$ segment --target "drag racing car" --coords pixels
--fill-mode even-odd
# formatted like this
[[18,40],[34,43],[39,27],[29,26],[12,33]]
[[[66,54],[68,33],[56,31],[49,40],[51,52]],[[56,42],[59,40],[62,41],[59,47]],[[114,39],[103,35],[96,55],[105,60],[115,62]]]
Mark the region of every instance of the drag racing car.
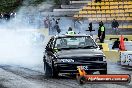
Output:
[[107,74],[107,65],[106,58],[102,51],[101,51],[99,47],[91,36],[87,35],[59,35],[57,36],[53,36],[50,38],[48,43],[45,49],[43,60],[44,64],[44,72],[45,76],[56,77],[57,77],[59,73],[69,73],[76,74],[78,72],[77,69],[77,68],[81,66],[86,72],[90,74],[94,72],[99,71],[100,74]]

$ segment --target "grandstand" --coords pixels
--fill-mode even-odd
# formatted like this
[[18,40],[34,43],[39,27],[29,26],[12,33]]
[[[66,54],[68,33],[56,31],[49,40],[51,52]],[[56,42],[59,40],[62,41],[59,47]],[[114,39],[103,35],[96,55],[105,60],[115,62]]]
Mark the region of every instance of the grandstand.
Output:
[[[97,2],[96,4],[95,0],[91,0],[87,1],[87,4],[82,8],[81,9],[78,13],[73,16],[76,18],[81,18],[86,19],[93,22],[97,22],[102,21],[109,24],[114,19],[118,20],[118,21],[120,24],[119,28],[124,30],[125,29],[132,29],[132,23],[131,25],[132,19],[132,1],[130,0],[102,0],[102,2]],[[72,4],[72,2],[75,3],[75,2],[79,3],[79,1],[71,1]],[[80,3],[86,3],[86,1],[83,2],[82,0]]]
[[[116,19],[119,23],[119,27],[121,35],[122,34],[132,34],[132,0],[102,0],[101,4],[100,2],[97,2],[96,4],[95,0],[70,0],[70,3],[67,5],[63,4],[58,8],[54,9],[52,15],[55,16],[66,17],[70,17],[70,19],[77,19],[85,21],[84,25],[88,25],[89,22],[92,22],[94,26],[93,29],[97,31],[98,27],[98,22],[103,21],[106,27],[107,27],[106,34],[113,34],[111,24],[113,19]],[[87,27],[83,29],[85,29],[88,27],[84,26]]]

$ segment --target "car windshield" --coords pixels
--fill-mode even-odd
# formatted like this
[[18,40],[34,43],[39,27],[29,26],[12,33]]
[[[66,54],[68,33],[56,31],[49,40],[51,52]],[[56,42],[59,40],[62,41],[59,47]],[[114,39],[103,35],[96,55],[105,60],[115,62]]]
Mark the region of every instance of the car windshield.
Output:
[[97,45],[96,44],[91,37],[87,36],[71,36],[69,37],[63,37],[57,38],[55,44],[55,48],[62,49],[75,49],[80,48],[84,49],[91,48],[89,49],[93,48],[97,48]]

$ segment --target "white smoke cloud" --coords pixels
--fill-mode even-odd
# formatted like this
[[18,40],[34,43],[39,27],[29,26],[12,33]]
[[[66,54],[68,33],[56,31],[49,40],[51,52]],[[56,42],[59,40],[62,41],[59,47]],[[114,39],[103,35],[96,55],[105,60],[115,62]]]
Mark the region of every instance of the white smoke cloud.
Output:
[[[38,6],[39,7],[31,6],[24,6],[20,8],[16,14],[15,18],[12,19],[7,22],[8,21],[2,21],[0,24],[0,64],[13,65],[18,65],[23,66],[32,67],[36,65],[43,65],[42,60],[43,62],[43,57],[44,47],[43,43],[39,38],[39,34],[35,31],[38,30],[41,28],[41,25],[40,25],[43,21],[42,17],[38,11],[42,9]],[[46,5],[42,5],[45,6],[47,9],[47,6]],[[36,30],[34,31],[31,30]]]
[[[47,11],[47,9],[52,7],[54,5],[49,4],[45,2],[37,6],[30,6],[29,7],[28,2],[23,2],[27,4],[20,8],[16,14],[15,18],[14,18],[7,22],[5,21],[1,23],[0,24],[0,64],[5,64],[10,65],[8,64],[16,65],[32,67],[36,65],[43,68],[42,66],[43,64],[42,60],[43,60],[44,45],[48,40],[48,38],[45,38],[44,42],[38,41],[39,40],[40,40],[38,36],[39,36],[39,34],[31,30],[38,30],[42,28],[42,29],[44,28],[44,24],[43,22],[45,18],[41,13],[41,11]],[[70,26],[71,27],[74,29],[74,24],[73,20],[65,18],[60,18],[60,20],[59,25],[62,32],[60,33],[65,34]],[[52,17],[51,18],[52,20]],[[76,29],[75,30],[76,32]]]

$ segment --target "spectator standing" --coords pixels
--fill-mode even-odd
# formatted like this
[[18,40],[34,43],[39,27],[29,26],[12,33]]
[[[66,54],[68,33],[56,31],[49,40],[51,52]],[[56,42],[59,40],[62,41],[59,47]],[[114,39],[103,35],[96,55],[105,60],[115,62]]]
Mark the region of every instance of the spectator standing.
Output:
[[92,31],[92,22],[89,23],[89,28],[88,26],[90,33],[90,35],[93,36]]
[[55,20],[57,26],[59,24],[60,18],[59,18]]
[[120,42],[118,38],[115,42],[114,40],[114,43],[112,47],[112,49],[119,48],[119,47]]
[[104,43],[105,35],[105,28],[103,22],[102,21],[100,22],[99,23],[98,35],[100,42],[100,43]]
[[3,17],[5,20],[9,20],[10,18],[10,14],[9,13],[5,13],[3,16]]
[[45,28],[49,28],[49,18],[47,16],[46,19],[44,21]]
[[76,34],[72,29],[70,26],[67,33],[66,31],[67,34],[71,35]]
[[10,12],[10,17],[13,18],[17,15],[15,14],[17,13],[13,12],[11,14]]
[[60,25],[55,25],[55,28],[58,34],[59,35],[61,31],[61,30],[59,26]]
[[59,22],[60,18],[56,19],[53,20],[55,20],[55,24],[54,28],[55,28],[58,34],[60,34],[61,30],[59,26]]
[[119,24],[114,18],[112,23],[111,27],[112,25],[112,29],[115,35],[115,32],[118,36],[119,32],[118,28],[119,26]]
[[0,14],[0,18],[1,20],[3,16],[1,12]]
[[50,21],[51,25],[50,24],[50,29],[52,32],[52,34],[55,34],[56,32],[54,26],[55,28],[56,22],[54,18],[53,17]]
[[90,22],[89,24],[89,28],[88,26],[90,32],[92,32],[92,22]]
[[3,15],[4,14],[0,13],[0,23],[2,21]]

